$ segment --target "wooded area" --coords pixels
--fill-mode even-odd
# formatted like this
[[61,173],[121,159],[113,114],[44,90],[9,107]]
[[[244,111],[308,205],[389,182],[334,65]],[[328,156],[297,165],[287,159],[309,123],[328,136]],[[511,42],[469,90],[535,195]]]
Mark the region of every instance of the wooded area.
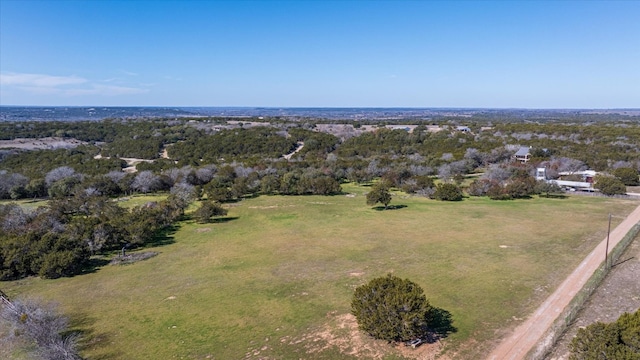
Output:
[[[281,119],[252,120],[241,123],[219,118],[202,120],[113,120],[78,122],[0,122],[0,132],[4,139],[18,139],[22,142],[49,137],[72,139],[81,144],[65,148],[29,150],[15,148],[0,150],[0,199],[51,199],[47,205],[30,212],[12,204],[0,206],[0,279],[13,279],[33,274],[51,278],[79,274],[88,264],[92,254],[117,250],[123,246],[143,246],[182,216],[187,206],[195,200],[207,200],[197,214],[199,221],[207,221],[205,214],[222,214],[218,204],[261,195],[333,195],[341,193],[341,182],[369,183],[380,178],[367,198],[367,204],[383,203],[385,210],[391,201],[390,189],[444,201],[460,201],[465,196],[486,196],[498,200],[526,198],[536,194],[556,194],[562,191],[559,187],[533,178],[536,167],[544,167],[553,179],[560,173],[592,169],[605,173],[597,177],[596,186],[605,195],[626,193],[625,185],[637,185],[640,162],[640,125],[624,121],[598,122],[545,121],[529,122],[469,122],[468,131],[458,131],[459,119],[432,124],[419,123],[412,128],[389,129],[380,121],[365,131],[362,123],[327,125],[320,120],[288,121]],[[113,199],[137,193],[146,193],[165,192],[171,194],[166,201],[129,209],[121,208]],[[532,159],[525,164],[514,160],[515,149],[529,147]],[[133,168],[128,161],[139,158]],[[472,181],[464,181],[471,174],[475,174]]]

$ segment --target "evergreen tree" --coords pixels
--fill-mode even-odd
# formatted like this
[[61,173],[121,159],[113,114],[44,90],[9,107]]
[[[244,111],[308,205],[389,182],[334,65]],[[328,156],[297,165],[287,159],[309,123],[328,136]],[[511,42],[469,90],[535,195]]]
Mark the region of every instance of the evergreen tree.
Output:
[[596,181],[594,186],[597,190],[598,188],[602,194],[611,196],[612,195],[617,195],[626,194],[626,188],[624,184],[617,178],[609,176],[596,176]]
[[462,200],[463,196],[462,191],[459,186],[451,183],[442,183],[437,185],[434,195],[433,195],[435,199],[443,201],[458,201]]
[[352,313],[356,317],[360,329],[377,339],[392,341],[405,341],[425,336],[427,329],[427,320],[432,308],[419,285],[407,279],[403,279],[389,274],[387,276],[376,278],[367,283],[356,288],[352,301]]
[[593,359],[622,360],[640,360],[640,309],[633,314],[625,313],[615,322],[606,324],[605,323],[597,322],[584,328],[580,329],[570,344],[570,360],[589,360]]
[[636,186],[640,184],[638,173],[636,169],[628,167],[622,167],[614,170],[613,175],[621,181],[624,185],[631,186]]
[[195,211],[193,215],[196,220],[200,223],[204,223],[209,222],[210,219],[215,216],[223,216],[227,215],[227,210],[223,208],[219,203],[211,201],[204,201],[199,208]]

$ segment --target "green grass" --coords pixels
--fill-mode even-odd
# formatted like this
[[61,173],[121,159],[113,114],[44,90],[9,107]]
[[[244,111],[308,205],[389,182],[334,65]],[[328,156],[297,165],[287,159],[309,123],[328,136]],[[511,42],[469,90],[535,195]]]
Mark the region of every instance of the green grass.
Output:
[[0,205],[7,205],[13,203],[17,204],[23,208],[29,210],[34,210],[41,206],[46,206],[47,204],[47,200],[37,199],[22,199],[18,200],[0,200]]
[[[606,234],[608,213],[624,216],[639,204],[629,200],[574,196],[566,199],[535,199],[512,201],[492,201],[485,198],[469,198],[456,203],[440,202],[396,193],[391,205],[407,205],[399,210],[377,211],[366,205],[363,194],[368,188],[345,184],[344,189],[356,197],[338,196],[265,196],[240,202],[229,207],[229,221],[209,224],[182,223],[172,244],[151,249],[160,252],[158,256],[129,266],[104,266],[93,273],[57,280],[28,279],[0,284],[8,295],[38,297],[58,302],[72,318],[77,329],[87,332],[83,354],[92,359],[201,359],[210,356],[217,359],[263,358],[350,358],[333,347],[309,354],[310,347],[318,348],[323,341],[313,342],[311,335],[332,320],[331,314],[349,314],[353,288],[371,279],[390,272],[421,284],[432,304],[452,312],[457,331],[446,340],[446,350],[460,358],[479,358],[488,351],[493,341],[516,323],[513,318],[523,318],[538,305]],[[391,349],[388,357],[398,356]]]

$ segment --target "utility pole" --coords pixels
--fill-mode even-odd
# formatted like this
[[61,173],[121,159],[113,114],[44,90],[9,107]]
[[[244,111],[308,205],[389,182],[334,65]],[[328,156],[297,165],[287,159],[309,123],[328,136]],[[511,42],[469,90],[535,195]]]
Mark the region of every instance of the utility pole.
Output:
[[609,240],[611,224],[611,220],[612,216],[610,212],[608,222],[608,224],[607,238],[606,242],[605,261],[605,269],[608,269],[608,254]]

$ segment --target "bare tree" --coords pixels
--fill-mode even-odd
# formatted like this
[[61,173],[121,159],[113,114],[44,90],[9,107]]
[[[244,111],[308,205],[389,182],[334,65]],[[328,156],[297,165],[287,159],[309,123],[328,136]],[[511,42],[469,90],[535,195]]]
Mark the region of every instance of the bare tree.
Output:
[[135,190],[145,193],[155,190],[160,186],[160,178],[151,171],[141,171],[135,178],[131,186]]
[[478,150],[474,148],[467,148],[465,152],[464,159],[466,159],[470,163],[469,165],[473,168],[475,168],[481,165],[483,165],[483,154]]
[[45,177],[45,181],[48,186],[60,180],[72,177],[77,177],[78,179],[81,175],[77,174],[73,168],[67,166],[63,166],[54,169],[48,172]]
[[418,165],[409,165],[409,170],[412,174],[417,176],[432,175],[434,174],[434,169],[428,166]]
[[215,165],[206,165],[206,166],[199,168],[195,171],[195,174],[196,178],[200,184],[205,184],[211,181],[216,173],[217,169]]
[[186,208],[186,206],[198,197],[197,195],[195,186],[189,184],[184,182],[181,182],[176,184],[171,188],[170,192],[173,197],[181,204]]
[[508,169],[503,166],[498,164],[495,164],[490,166],[487,170],[482,176],[483,179],[494,181],[501,182],[505,181],[511,177],[511,173]]
[[0,315],[12,329],[14,331],[9,331],[10,336],[20,337],[24,336],[28,341],[34,344],[36,348],[35,352],[38,357],[45,360],[80,360],[77,349],[77,336],[73,334],[68,334],[68,319],[57,311],[56,306],[52,304],[42,304],[32,301],[21,301],[17,300],[8,305],[2,306]]
[[585,170],[587,169],[587,165],[582,161],[570,158],[558,158],[551,161],[557,164],[556,168],[558,172],[575,172]]
[[247,177],[256,170],[250,167],[246,167],[242,165],[238,165],[236,166],[235,166],[234,170],[238,178],[239,177]]
[[468,170],[468,165],[466,160],[457,161],[450,163],[441,165],[438,169],[438,176],[441,180],[446,182],[451,180],[454,176],[459,175],[464,175]]
[[617,161],[611,165],[612,170],[613,169],[624,168],[635,168],[635,165],[634,167],[633,163],[626,161]]
[[167,178],[171,180],[171,184],[173,185],[174,184],[180,180],[182,176],[182,172],[177,168],[171,168],[162,172],[162,174],[166,176]]
[[389,171],[389,167],[380,167],[379,165],[379,161],[377,160],[372,160],[368,165],[366,170],[367,176],[368,174],[370,178],[379,177],[383,175],[383,174]]
[[513,156],[514,152],[504,147],[494,149],[489,153],[483,153],[483,164],[493,164],[508,160]]
[[28,178],[20,174],[16,173],[8,173],[6,170],[0,171],[0,198],[10,198],[11,189],[18,187],[22,187],[26,186],[29,182]]
[[452,153],[443,153],[441,157],[442,160],[449,161],[453,159],[454,157]]
[[119,183],[121,180],[125,178],[127,174],[121,171],[111,171],[104,175],[106,177],[115,183]]
[[3,231],[14,233],[18,232],[25,227],[28,223],[30,219],[29,215],[23,211],[23,210],[18,204],[13,203],[5,205],[0,205],[0,219]]

